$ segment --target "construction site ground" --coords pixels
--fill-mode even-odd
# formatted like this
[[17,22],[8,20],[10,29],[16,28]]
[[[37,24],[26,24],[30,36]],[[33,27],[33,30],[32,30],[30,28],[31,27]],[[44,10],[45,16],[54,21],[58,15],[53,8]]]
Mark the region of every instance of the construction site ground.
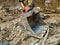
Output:
[[[20,45],[21,44],[21,45],[34,45],[34,44],[39,43],[39,39],[36,38],[32,36],[32,37],[29,36],[26,34],[26,31],[25,31],[26,30],[25,27],[23,25],[25,25],[25,24],[23,24],[23,21],[20,20],[24,20],[23,18],[22,19],[19,17],[20,15],[17,15],[17,13],[15,11],[12,11],[12,12],[15,12],[16,14],[13,14],[11,12],[6,12],[6,11],[0,10],[0,28],[1,30],[0,30],[0,37],[2,37],[3,36],[3,38],[0,39],[1,44],[2,42],[10,42],[11,43],[11,45],[15,45],[15,41],[14,40],[18,41],[16,43],[17,45]],[[52,14],[44,14],[44,13],[40,13],[40,15],[46,24],[49,25],[50,28],[50,31],[49,31],[49,36],[48,36],[48,39],[47,38],[46,45],[57,45],[58,43],[60,43],[60,14],[52,13]],[[31,33],[31,32],[27,31],[27,33]],[[26,28],[28,28],[28,30],[30,29],[27,27]],[[14,30],[16,30],[15,32]],[[16,35],[14,36],[14,35]],[[9,13],[10,13],[10,14]],[[20,27],[19,27],[20,26]],[[27,36],[27,37],[26,36]],[[6,38],[6,39],[5,39]],[[26,39],[25,39],[26,38]],[[42,41],[43,41],[43,40]]]
[[[0,43],[2,43],[9,42],[10,44],[11,45],[60,45],[60,14],[55,12],[55,10],[53,14],[53,12],[49,13],[45,13],[44,11],[39,13],[41,14],[40,15],[43,20],[46,26],[47,24],[49,26],[49,30],[47,39],[44,41],[45,38],[44,37],[40,39],[39,40],[40,37],[36,35],[32,32],[32,29],[31,29],[27,20],[28,19],[21,16],[20,17],[20,13],[17,12],[19,11],[14,9],[12,10],[5,9],[5,8],[4,6],[1,10],[0,8]],[[14,8],[14,7],[13,6],[13,8]]]

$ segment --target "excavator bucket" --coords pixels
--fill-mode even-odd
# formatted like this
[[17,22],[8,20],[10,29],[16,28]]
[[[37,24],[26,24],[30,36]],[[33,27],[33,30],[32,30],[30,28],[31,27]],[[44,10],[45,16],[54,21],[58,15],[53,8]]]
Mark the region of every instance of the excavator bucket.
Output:
[[29,25],[30,25],[30,29],[31,28],[33,32],[37,34],[39,31],[39,33],[43,31],[46,31],[48,29],[46,27],[48,26],[45,26],[45,24],[43,20],[40,16],[40,10],[41,9],[37,8],[35,9],[34,9],[26,13],[22,14],[24,18],[25,17],[26,17]]
[[39,14],[35,15],[32,15],[28,17],[27,16],[27,20],[33,32],[37,34],[40,33],[42,33],[42,31],[46,31],[48,29],[46,27],[48,26],[45,26],[45,24],[43,20],[39,15]]

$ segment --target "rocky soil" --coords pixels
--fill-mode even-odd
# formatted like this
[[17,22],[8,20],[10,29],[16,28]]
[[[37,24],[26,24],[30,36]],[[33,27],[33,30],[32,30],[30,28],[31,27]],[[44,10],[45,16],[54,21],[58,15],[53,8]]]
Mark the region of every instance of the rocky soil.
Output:
[[[9,10],[11,7],[8,6],[5,6],[1,7],[0,5],[0,43],[3,43],[8,42],[12,45],[60,45],[60,14],[54,13],[52,13],[48,14],[43,11],[44,13],[41,12],[40,15],[44,21],[46,25],[49,25],[49,30],[47,30],[47,31],[41,39],[41,36],[40,36],[33,32],[28,23],[27,18],[26,18],[22,16],[21,17],[19,12],[18,14],[18,10],[15,9]],[[14,7],[12,7],[12,8],[16,8]],[[5,3],[4,2],[4,4],[5,4]],[[44,5],[44,4],[43,3],[43,5]]]

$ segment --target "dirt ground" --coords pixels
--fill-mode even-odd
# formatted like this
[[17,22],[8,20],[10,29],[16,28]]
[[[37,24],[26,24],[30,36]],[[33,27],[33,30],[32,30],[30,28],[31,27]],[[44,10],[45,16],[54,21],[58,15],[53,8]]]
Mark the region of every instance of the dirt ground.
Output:
[[[19,15],[20,13],[17,12],[19,11],[15,9],[11,10],[9,10],[7,9],[10,8],[16,8],[12,6],[11,7],[7,6],[5,7],[3,5],[2,9],[0,5],[1,10],[0,8],[0,43],[2,43],[9,42],[10,44],[11,45],[60,45],[60,14],[57,13],[53,11],[50,13],[51,12],[47,13],[49,12],[44,12],[44,10],[41,12],[40,13],[41,18],[42,18],[45,23],[45,24],[49,26],[49,32],[44,35],[48,34],[48,37],[47,35],[46,40],[44,36],[42,37],[44,38],[40,38],[40,36],[36,35],[32,30],[29,25],[28,20],[27,22],[27,18],[24,17]],[[39,6],[38,3],[37,6]],[[7,7],[8,7],[9,8],[5,8]],[[42,5],[41,7],[43,7]],[[36,2],[37,2],[37,1],[36,0]],[[39,1],[39,3],[40,3],[40,2]],[[43,5],[44,5],[44,4],[43,3]],[[49,11],[49,10],[48,9],[48,11]]]

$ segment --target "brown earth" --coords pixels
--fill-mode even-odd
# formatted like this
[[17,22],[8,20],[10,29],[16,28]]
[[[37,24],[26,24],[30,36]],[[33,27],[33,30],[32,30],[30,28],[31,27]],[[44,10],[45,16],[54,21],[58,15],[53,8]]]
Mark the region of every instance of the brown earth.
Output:
[[[40,45],[41,44],[42,45],[42,43],[44,43],[44,40],[43,40],[45,38],[39,39],[40,37],[33,32],[28,23],[27,18],[20,16],[20,15],[18,15],[18,13],[17,13],[18,11],[14,9],[14,10],[10,10],[9,11],[5,7],[9,7],[9,4],[11,6],[12,5],[13,9],[15,4],[16,5],[15,3],[13,3],[14,2],[14,0],[13,1],[12,0],[6,0],[6,2],[3,2],[3,0],[0,0],[0,3],[3,5],[2,9],[0,9],[0,41],[1,43],[3,42],[4,43],[4,42],[9,42],[11,45]],[[52,10],[56,10],[56,8],[58,4],[56,2],[55,0],[53,2],[55,1],[55,3],[52,3],[50,7],[50,10],[47,11],[48,13],[50,13],[50,12],[48,12],[49,11],[51,10],[52,11],[51,14],[48,14],[46,12],[44,12],[45,5],[44,5],[44,0],[36,0],[36,3],[37,3],[36,6],[40,6],[43,9],[43,13],[41,11],[40,16],[42,17],[43,20],[44,20],[44,22],[46,23],[46,25],[49,25],[50,28],[49,28],[49,34],[47,39],[45,43],[45,45],[58,45],[60,43],[60,14],[58,14],[55,12],[54,14]],[[9,3],[9,1],[11,2]],[[8,5],[6,5],[8,3]],[[45,15],[44,13],[46,13]],[[56,3],[56,5],[55,4]],[[6,6],[4,7],[4,6]],[[13,5],[12,4],[13,4]],[[53,5],[54,4],[54,5]],[[59,12],[59,11],[58,11]]]

